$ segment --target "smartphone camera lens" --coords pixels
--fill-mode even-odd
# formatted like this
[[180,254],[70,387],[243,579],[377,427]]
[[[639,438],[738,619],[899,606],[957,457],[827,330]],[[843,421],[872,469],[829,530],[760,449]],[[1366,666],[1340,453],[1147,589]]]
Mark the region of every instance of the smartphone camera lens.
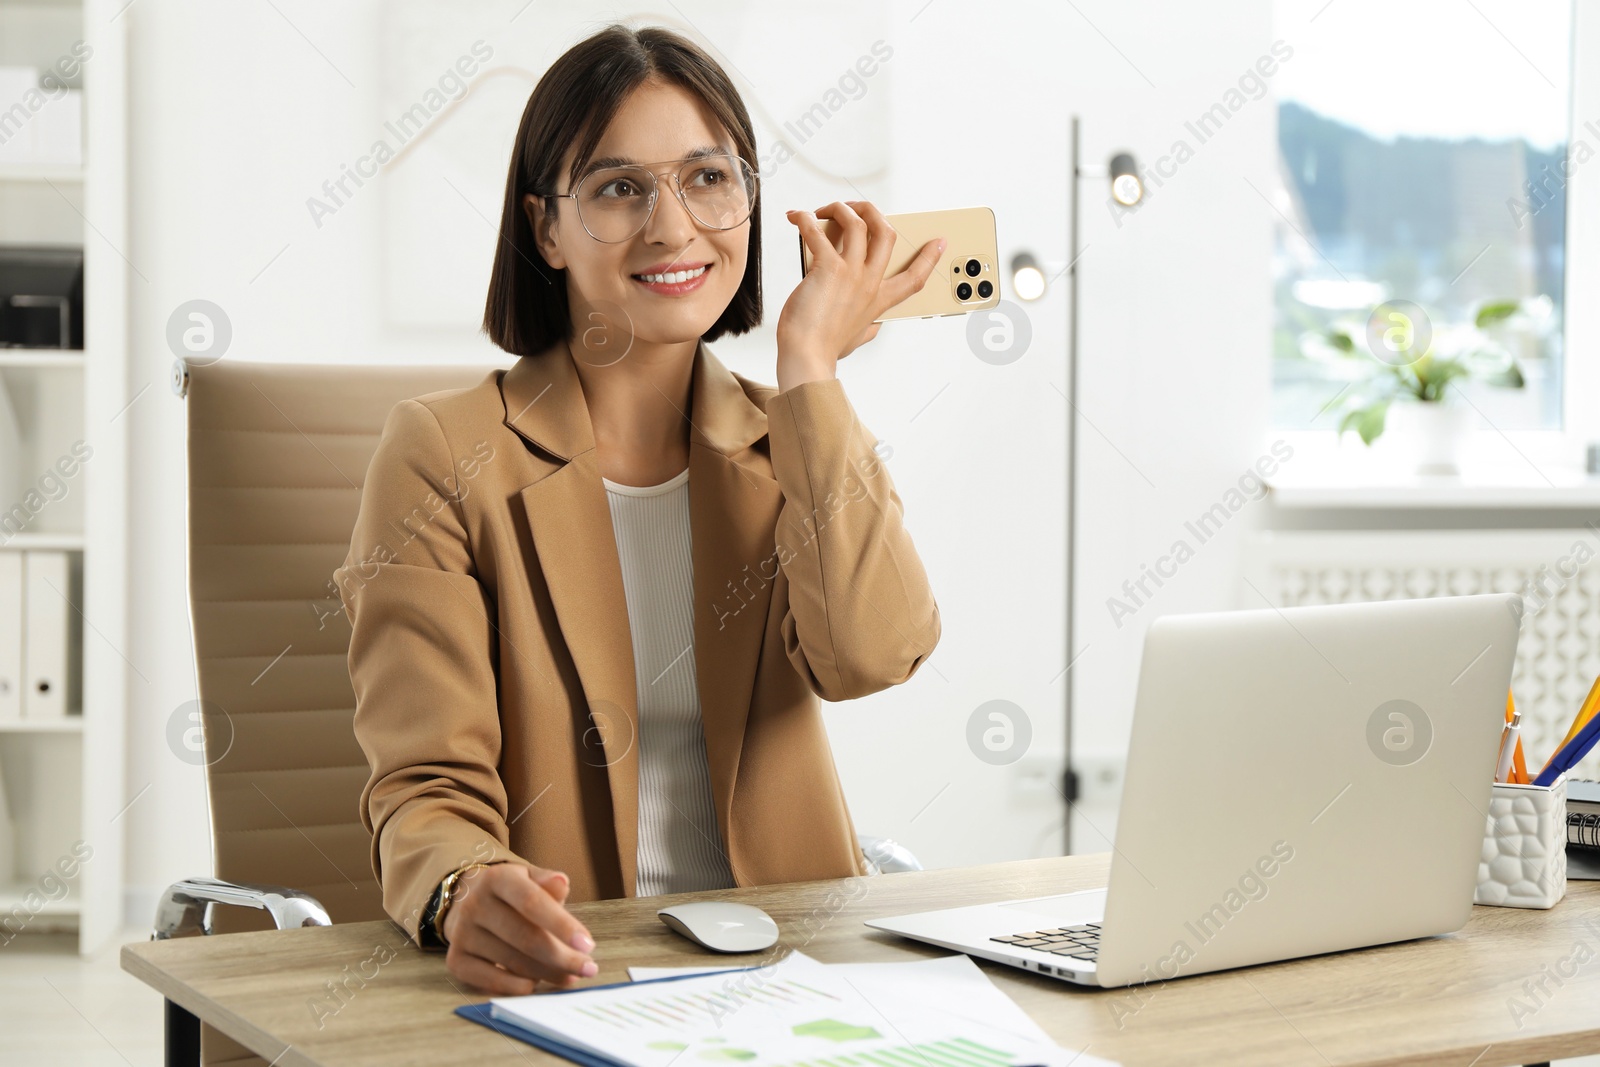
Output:
[[965,267],[967,275],[975,277],[981,272],[981,265],[977,259],[970,259],[966,261]]
[[978,294],[980,298],[987,299],[993,294],[993,287],[991,282],[987,280],[979,281],[977,289]]
[[972,286],[968,283],[964,281],[957,286],[956,291],[958,298],[963,301],[970,299],[972,292]]

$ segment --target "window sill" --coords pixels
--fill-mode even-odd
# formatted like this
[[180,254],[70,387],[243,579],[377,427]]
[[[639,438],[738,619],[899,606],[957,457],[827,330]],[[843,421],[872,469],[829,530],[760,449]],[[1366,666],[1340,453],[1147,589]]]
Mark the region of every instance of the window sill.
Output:
[[1583,466],[1583,443],[1560,433],[1475,433],[1463,444],[1460,475],[1427,475],[1412,473],[1412,464],[1401,445],[1381,437],[1369,449],[1352,433],[1340,443],[1333,433],[1275,431],[1270,437],[1288,442],[1295,452],[1267,482],[1274,507],[1281,509],[1600,509],[1600,476],[1587,474]]

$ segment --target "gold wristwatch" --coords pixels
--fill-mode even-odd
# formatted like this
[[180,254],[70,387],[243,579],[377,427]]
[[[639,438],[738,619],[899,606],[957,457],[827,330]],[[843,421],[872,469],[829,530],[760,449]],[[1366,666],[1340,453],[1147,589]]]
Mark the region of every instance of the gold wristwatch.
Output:
[[440,884],[438,907],[433,917],[433,930],[440,944],[449,945],[444,935],[444,921],[449,907],[453,900],[453,893],[459,879],[469,871],[491,865],[483,862],[474,862],[457,869],[446,876]]

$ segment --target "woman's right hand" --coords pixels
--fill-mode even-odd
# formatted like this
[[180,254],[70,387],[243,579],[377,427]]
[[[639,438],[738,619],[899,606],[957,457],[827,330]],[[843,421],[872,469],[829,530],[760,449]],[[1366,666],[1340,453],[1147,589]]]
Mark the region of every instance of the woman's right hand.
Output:
[[461,980],[497,996],[527,995],[538,990],[541,981],[559,989],[570,988],[579,978],[592,976],[598,968],[590,956],[595,943],[586,928],[564,908],[570,881],[563,872],[511,863],[499,863],[469,871],[458,879],[444,922],[447,969]]

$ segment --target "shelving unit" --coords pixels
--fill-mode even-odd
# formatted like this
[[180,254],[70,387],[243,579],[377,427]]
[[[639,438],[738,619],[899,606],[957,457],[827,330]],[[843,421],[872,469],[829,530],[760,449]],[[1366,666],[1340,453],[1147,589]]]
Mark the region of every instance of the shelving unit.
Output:
[[78,531],[56,532],[40,532],[28,530],[14,536],[4,547],[11,550],[44,549],[83,550],[85,541],[83,533]]
[[[44,182],[49,181],[81,184],[84,179],[84,168],[76,166],[69,166],[46,164],[22,164],[0,163],[0,181],[25,181]],[[5,7],[14,8],[21,5],[6,4]]]
[[81,733],[83,729],[83,716],[79,714],[56,720],[44,719],[38,720],[0,721],[0,734],[9,733]]
[[[23,369],[82,369],[85,363],[84,354],[80,351],[51,352],[47,351],[26,351],[14,349],[0,349],[0,369],[10,368]],[[0,183],[4,182],[4,178],[0,178]]]
[[[74,581],[68,597],[80,631],[67,717],[0,721],[0,781],[11,817],[0,837],[12,875],[0,888],[0,937],[74,928],[85,956],[101,948],[123,928],[124,815],[134,797],[124,795],[124,726],[127,697],[126,634],[127,420],[122,417],[128,401],[127,308],[126,51],[123,0],[0,0],[0,64],[48,68],[85,41],[93,51],[82,63],[84,165],[0,163],[0,245],[67,245],[84,249],[84,350],[0,349],[0,401],[11,405],[22,433],[21,447],[0,458],[13,472],[0,485],[33,486],[77,440],[93,448],[59,497],[31,514],[21,532],[9,536],[0,528],[0,551],[65,550],[73,562]],[[0,512],[8,512],[21,500],[3,499]]]

